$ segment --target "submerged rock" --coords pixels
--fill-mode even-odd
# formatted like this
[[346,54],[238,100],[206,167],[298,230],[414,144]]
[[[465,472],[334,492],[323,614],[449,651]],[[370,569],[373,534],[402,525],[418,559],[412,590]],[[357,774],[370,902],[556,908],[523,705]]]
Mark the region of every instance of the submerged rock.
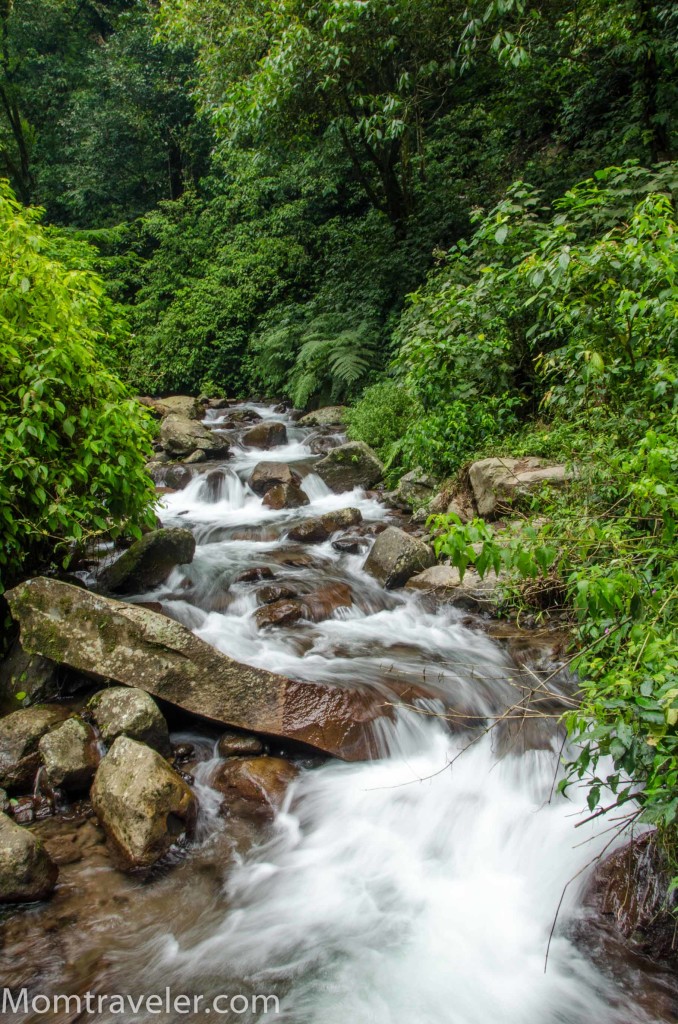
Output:
[[384,468],[382,464],[374,452],[364,442],[347,442],[335,448],[315,465],[314,470],[331,490],[338,494],[358,487],[368,489],[373,487],[383,479]]
[[30,787],[41,762],[39,748],[39,742],[49,731],[64,722],[70,713],[67,708],[56,705],[49,705],[20,709],[0,719],[0,786],[9,790],[17,788]]
[[261,582],[265,580],[270,580],[274,578],[273,571],[267,566],[256,566],[243,571],[235,577],[233,583],[246,583]]
[[292,470],[288,464],[266,461],[262,461],[255,466],[249,479],[249,485],[256,494],[263,496],[269,489],[278,485],[292,485],[299,486],[301,479],[297,473]]
[[289,785],[296,778],[298,771],[290,762],[278,757],[255,757],[230,761],[218,768],[211,782],[212,786],[224,794],[229,812],[236,815],[273,817],[275,811],[282,806]]
[[247,447],[266,449],[286,444],[287,442],[287,431],[284,424],[276,421],[262,421],[245,432],[242,437],[242,443]]
[[196,544],[193,534],[188,529],[159,529],[146,534],[141,540],[137,541],[116,561],[101,572],[99,582],[103,589],[116,593],[132,594],[152,589],[163,583],[177,565],[188,564],[193,560]]
[[396,588],[404,585],[411,577],[435,564],[435,557],[430,547],[421,540],[396,527],[389,527],[379,534],[365,563],[364,570],[374,577],[388,589]]
[[16,824],[5,814],[0,812],[0,903],[31,902],[44,899],[51,894],[57,882],[59,871],[55,863],[50,858],[41,842],[29,831]]
[[20,584],[6,594],[12,614],[20,623],[24,648],[70,666],[92,677],[138,687],[167,702],[222,725],[302,743],[346,760],[368,759],[377,748],[372,724],[388,713],[378,695],[321,683],[297,681],[237,662],[208,645],[181,624],[149,610],[120,602],[47,578],[36,578]]
[[519,498],[538,489],[545,484],[552,486],[564,486],[572,477],[564,465],[549,465],[544,459],[531,457],[522,458],[489,458],[476,462],[470,467],[469,478],[479,516],[483,518],[495,518],[511,508]]
[[359,525],[363,519],[360,509],[349,507],[332,512],[327,513],[321,516],[321,522],[330,535],[331,534],[350,527]]
[[193,478],[193,474],[190,468],[184,464],[178,463],[171,463],[155,462],[147,465],[150,474],[157,486],[163,486],[175,490],[182,490],[190,483]]
[[302,489],[292,484],[278,484],[269,489],[266,493],[263,499],[263,504],[273,510],[292,509],[303,507],[310,504],[309,498]]
[[260,605],[268,605],[278,601],[293,599],[297,597],[297,593],[293,589],[283,585],[272,585],[263,587],[257,591],[257,600]]
[[94,775],[100,760],[100,755],[94,730],[79,718],[73,717],[43,736],[39,743],[39,750],[50,787],[76,791],[86,790]]
[[102,739],[107,746],[111,746],[118,737],[123,735],[142,743],[156,750],[164,756],[168,756],[170,752],[170,744],[167,723],[156,703],[148,693],[142,689],[130,687],[111,687],[95,695],[89,703],[88,708],[101,734]]
[[327,541],[332,534],[338,531],[362,522],[362,516],[359,510],[354,508],[347,508],[324,514],[319,517],[313,517],[305,520],[293,527],[288,534],[289,538],[298,542],[307,543],[321,543]]
[[304,609],[302,603],[297,600],[279,600],[259,607],[255,613],[256,626],[261,629],[274,626],[289,625],[304,617]]
[[103,759],[97,771],[91,793],[92,805],[118,862],[126,870],[150,867],[169,850],[172,844],[192,831],[196,814],[196,803],[190,788],[156,751],[125,736],[120,736]]

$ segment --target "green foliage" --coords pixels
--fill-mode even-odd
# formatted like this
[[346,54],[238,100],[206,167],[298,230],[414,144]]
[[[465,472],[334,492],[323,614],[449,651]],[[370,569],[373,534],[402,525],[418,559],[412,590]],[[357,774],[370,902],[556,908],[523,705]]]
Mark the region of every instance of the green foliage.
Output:
[[39,211],[22,209],[5,183],[0,186],[0,385],[0,518],[3,522],[0,549],[0,589],[58,557],[66,566],[74,546],[98,534],[140,533],[137,526],[148,518],[154,491],[143,465],[151,453],[148,415],[133,401],[111,368],[125,328],[118,311],[105,296],[102,282],[86,268],[91,256],[82,245],[46,234],[39,224]]
[[402,440],[420,413],[417,403],[405,389],[395,380],[387,379],[371,386],[365,390],[359,402],[348,411],[347,416],[348,435],[351,439],[363,441],[375,450],[388,468],[401,461]]

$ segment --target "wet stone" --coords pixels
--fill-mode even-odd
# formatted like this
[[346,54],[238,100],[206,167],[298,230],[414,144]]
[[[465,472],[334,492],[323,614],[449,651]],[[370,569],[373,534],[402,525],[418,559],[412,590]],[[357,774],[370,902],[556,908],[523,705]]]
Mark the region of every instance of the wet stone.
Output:
[[274,575],[271,569],[265,566],[251,568],[242,572],[235,577],[233,583],[253,583],[273,579]]
[[274,585],[263,587],[257,591],[257,600],[260,605],[269,605],[275,602],[293,599],[299,595],[291,588],[282,585],[278,586]]
[[217,744],[217,751],[220,757],[227,758],[238,756],[246,756],[250,757],[262,754],[264,750],[264,746],[260,738],[254,735],[229,730],[222,735]]
[[301,602],[292,600],[280,600],[261,607],[255,612],[255,620],[259,629],[268,627],[290,625],[302,618],[304,614],[304,608]]
[[303,507],[310,504],[308,496],[298,487],[293,484],[279,484],[269,489],[266,493],[263,499],[263,504],[267,507],[277,511],[284,509],[293,509]]

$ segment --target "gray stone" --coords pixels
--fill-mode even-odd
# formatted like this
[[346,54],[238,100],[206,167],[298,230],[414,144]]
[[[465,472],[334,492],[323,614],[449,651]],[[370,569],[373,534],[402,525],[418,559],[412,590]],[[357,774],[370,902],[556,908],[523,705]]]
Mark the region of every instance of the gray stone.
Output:
[[160,430],[160,441],[164,448],[169,454],[184,460],[196,452],[202,452],[203,458],[208,455],[212,458],[225,457],[229,454],[229,446],[227,440],[221,435],[208,429],[197,421],[171,412],[162,422]]
[[4,813],[0,813],[0,902],[5,903],[31,902],[44,899],[52,893],[58,878],[58,868],[51,859],[40,841],[28,830],[16,824]]
[[374,486],[383,479],[383,465],[372,450],[362,442],[354,441],[336,447],[315,465],[314,470],[331,490],[338,494],[358,487],[368,489]]
[[168,727],[165,719],[153,698],[144,690],[132,687],[111,687],[96,694],[89,703],[88,707],[107,747],[111,745],[121,734],[142,743],[156,750],[164,756],[169,756],[170,746]]
[[79,718],[73,717],[43,736],[39,743],[39,749],[48,781],[52,787],[76,791],[84,790],[88,787],[99,763],[100,759],[96,735],[91,727]]
[[395,490],[390,496],[392,502],[398,507],[407,510],[415,511],[429,504],[434,496],[436,482],[434,478],[420,469],[416,469],[402,476]]
[[379,534],[365,563],[364,570],[374,577],[388,589],[396,588],[402,586],[414,575],[435,564],[435,557],[431,548],[420,539],[413,537],[397,527],[389,527]]
[[300,485],[301,479],[297,473],[293,471],[288,464],[268,461],[262,461],[255,466],[249,479],[249,485],[256,494],[262,496],[271,488],[277,485]]
[[299,419],[299,425],[305,427],[330,426],[335,426],[340,427],[344,425],[346,416],[347,406],[328,406],[308,413]]
[[190,396],[177,395],[168,397],[158,400],[156,404],[164,415],[175,414],[193,420],[201,420],[204,416],[205,406],[205,402]]
[[111,592],[128,594],[141,592],[155,588],[164,582],[177,565],[190,563],[194,555],[196,544],[193,534],[188,529],[160,529],[149,533],[136,542],[119,558],[100,573],[99,582],[102,588]]
[[378,695],[330,684],[291,680],[270,672],[243,665],[211,647],[177,622],[148,609],[120,602],[48,578],[37,578],[18,585],[6,595],[13,616],[20,622],[24,648],[75,668],[95,678],[138,687],[189,712],[230,727],[299,742],[346,760],[360,760],[372,757],[376,749],[374,722],[389,714]]
[[168,852],[173,843],[192,831],[196,814],[195,798],[185,782],[156,751],[125,736],[119,736],[98,768],[91,791],[92,805],[118,863],[127,870],[149,867]]
[[13,644],[8,656],[0,665],[0,698],[4,707],[18,709],[19,706],[27,706],[56,697],[59,690],[59,671],[57,666],[49,660],[25,652],[18,640]]
[[572,477],[564,465],[550,465],[541,458],[525,457],[523,458],[489,458],[474,463],[470,468],[469,477],[479,516],[488,519],[496,518],[503,513],[509,511],[519,499],[545,485],[564,486]]
[[287,443],[287,431],[284,424],[276,421],[265,420],[252,427],[243,434],[242,438],[242,442],[245,446],[263,449],[267,449],[278,446],[283,445]]
[[446,565],[435,565],[409,579],[405,588],[431,594],[441,603],[455,605],[472,610],[489,610],[498,603],[499,597],[498,588],[502,581],[502,576],[498,577],[493,571],[489,571],[482,579],[472,567],[467,568],[462,581],[459,569]]
[[352,507],[348,507],[332,512],[326,513],[319,518],[321,522],[329,534],[355,526],[359,525],[363,520],[360,510]]
[[41,762],[38,746],[42,737],[52,729],[63,722],[69,715],[68,709],[57,705],[47,705],[20,709],[0,719],[0,786],[9,790],[31,786]]

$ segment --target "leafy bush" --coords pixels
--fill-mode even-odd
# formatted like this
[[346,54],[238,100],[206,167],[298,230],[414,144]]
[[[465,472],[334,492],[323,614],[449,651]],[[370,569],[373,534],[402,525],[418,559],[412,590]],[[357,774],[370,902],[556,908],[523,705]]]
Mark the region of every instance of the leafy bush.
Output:
[[348,435],[351,439],[363,441],[372,447],[388,467],[400,461],[400,454],[402,450],[402,440],[415,420],[419,411],[417,402],[401,384],[394,380],[386,379],[366,389],[358,403],[347,412]]
[[[494,242],[512,248],[510,260],[477,266],[479,278],[456,288],[463,303],[486,286],[499,338],[505,337],[508,324],[521,322],[536,370],[532,392],[553,422],[530,425],[517,437],[505,437],[501,445],[515,454],[559,454],[578,466],[575,481],[566,492],[549,491],[534,497],[532,510],[543,522],[503,531],[480,521],[464,526],[454,516],[432,519],[436,548],[463,571],[473,563],[481,574],[503,568],[524,581],[518,599],[538,607],[557,605],[569,609],[575,623],[577,652],[571,665],[580,678],[581,707],[567,716],[568,729],[582,750],[569,773],[589,783],[589,808],[600,814],[635,797],[641,807],[628,813],[676,832],[678,825],[678,252],[678,223],[670,189],[678,182],[676,165],[667,164],[654,172],[633,166],[608,169],[574,189],[556,203],[556,215],[546,222],[503,204],[495,211]],[[490,222],[481,225],[482,246],[492,248]],[[609,806],[599,807],[605,786],[614,794]],[[472,303],[467,323],[474,323]]]
[[47,234],[39,223],[40,211],[23,209],[6,184],[0,184],[0,416],[3,426],[0,436],[0,519],[3,527],[0,548],[0,592],[23,574],[31,573],[57,554],[66,565],[72,545],[104,532],[114,535],[126,530],[138,537],[138,524],[148,518],[154,490],[143,465],[150,456],[149,420],[139,404],[132,400],[111,367],[124,334],[119,312],[105,296],[103,282],[86,268],[92,258],[87,246]]

